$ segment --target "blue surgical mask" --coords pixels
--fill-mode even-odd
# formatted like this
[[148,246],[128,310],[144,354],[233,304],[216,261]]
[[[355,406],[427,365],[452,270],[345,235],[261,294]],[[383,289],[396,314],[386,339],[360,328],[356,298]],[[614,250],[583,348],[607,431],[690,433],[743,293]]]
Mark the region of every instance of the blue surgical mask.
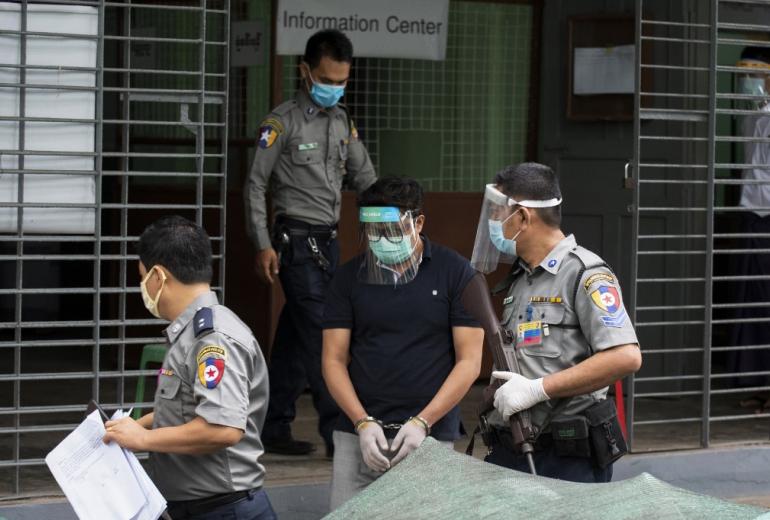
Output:
[[522,231],[517,232],[512,239],[506,239],[504,235],[503,228],[503,223],[513,216],[513,214],[503,221],[490,219],[488,222],[488,226],[490,239],[494,246],[502,253],[513,257],[517,257],[516,244],[516,239]]
[[312,83],[310,90],[310,96],[315,103],[324,108],[329,108],[337,104],[344,94],[345,86],[339,85],[330,85],[317,83],[308,70],[308,76]]
[[394,243],[383,237],[375,242],[369,242],[369,246],[376,257],[382,263],[388,265],[397,265],[407,260],[412,254],[414,250],[410,235],[404,235],[402,240],[397,243]]

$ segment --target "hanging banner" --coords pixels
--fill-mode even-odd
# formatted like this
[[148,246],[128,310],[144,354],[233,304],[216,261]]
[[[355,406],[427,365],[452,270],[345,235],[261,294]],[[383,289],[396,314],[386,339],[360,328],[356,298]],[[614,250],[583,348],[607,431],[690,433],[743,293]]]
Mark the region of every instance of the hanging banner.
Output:
[[279,0],[276,18],[276,53],[280,55],[303,55],[307,39],[315,32],[325,29],[337,29],[346,34],[354,44],[354,57],[375,57],[445,60],[448,23],[449,0]]

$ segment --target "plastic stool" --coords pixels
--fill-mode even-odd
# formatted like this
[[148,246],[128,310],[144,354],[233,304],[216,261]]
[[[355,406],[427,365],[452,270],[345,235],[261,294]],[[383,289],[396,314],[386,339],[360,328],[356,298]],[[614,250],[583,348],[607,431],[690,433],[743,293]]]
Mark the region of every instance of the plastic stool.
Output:
[[[162,364],[165,358],[167,351],[165,344],[148,344],[143,346],[140,362],[140,370],[146,370],[149,363],[153,363]],[[143,402],[144,398],[145,380],[147,376],[140,376],[137,383],[135,398],[136,403]],[[132,418],[136,420],[141,417],[141,408],[135,407],[132,414]]]

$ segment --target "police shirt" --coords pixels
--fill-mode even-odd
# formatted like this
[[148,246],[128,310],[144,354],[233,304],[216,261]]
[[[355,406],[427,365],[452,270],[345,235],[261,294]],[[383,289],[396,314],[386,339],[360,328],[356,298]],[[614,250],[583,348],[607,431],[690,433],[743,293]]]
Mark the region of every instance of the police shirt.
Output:
[[259,433],[264,422],[268,400],[268,382],[265,362],[256,340],[248,327],[227,307],[219,305],[215,293],[209,292],[200,296],[165,330],[169,349],[159,374],[158,387],[155,395],[153,428],[180,426],[200,416],[211,424],[233,427],[245,431],[240,443],[214,453],[193,455],[152,452],[150,456],[153,481],[167,500],[173,501],[197,499],[219,494],[251,489],[262,485],[265,471],[257,459],[264,453]]
[[[759,166],[743,169],[742,179],[765,182],[758,184],[746,184],[742,186],[740,202],[740,207],[753,208],[770,207],[770,168],[766,165],[770,165],[770,143],[766,142],[748,141],[743,143],[744,153],[744,162],[750,164]],[[743,135],[747,137],[761,138],[765,139],[770,138],[770,103],[762,108],[763,115],[746,116],[743,121]],[[770,214],[768,210],[757,209],[753,211],[762,218]]]
[[[368,414],[386,423],[403,422],[422,411],[433,398],[455,365],[455,356],[452,330],[454,326],[480,327],[478,323],[466,312],[461,303],[462,291],[475,273],[467,260],[450,249],[431,243],[423,236],[424,250],[417,275],[411,282],[401,285],[376,285],[359,282],[358,274],[363,255],[355,258],[340,267],[331,281],[325,305],[323,329],[351,329],[349,374],[357,395]],[[461,435],[459,408],[455,407],[432,427],[431,435],[440,440],[453,441]],[[354,433],[353,423],[341,413],[335,430]]]
[[245,207],[248,232],[258,250],[270,247],[270,236],[267,228],[268,220],[265,198],[269,180],[274,213],[316,225],[334,225],[339,219],[343,181],[360,193],[375,181],[375,173],[371,160],[345,107],[339,104],[327,109],[319,108],[304,90],[299,90],[294,99],[280,105],[261,123],[254,160],[244,187]]
[[[521,259],[515,267],[518,271],[504,301],[501,325],[508,330],[514,342],[513,354],[517,357],[523,376],[535,379],[575,366],[597,352],[625,344],[638,344],[637,336],[623,303],[620,287],[615,276],[600,257],[577,245],[574,236],[570,235],[559,242],[540,264],[532,271]],[[542,432],[554,416],[562,414],[574,415],[606,397],[608,387],[589,394],[560,399],[554,399],[537,404],[531,409],[532,421]],[[490,423],[503,425],[500,414],[496,411],[490,415]]]

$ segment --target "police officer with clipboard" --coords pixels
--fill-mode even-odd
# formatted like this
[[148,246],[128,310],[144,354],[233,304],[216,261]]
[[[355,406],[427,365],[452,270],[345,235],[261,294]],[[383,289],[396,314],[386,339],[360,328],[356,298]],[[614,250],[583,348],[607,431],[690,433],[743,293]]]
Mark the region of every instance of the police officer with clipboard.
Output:
[[266,414],[268,386],[265,362],[258,344],[248,327],[228,308],[219,304],[216,294],[211,291],[212,257],[209,237],[201,227],[183,217],[166,217],[147,227],[140,237],[138,248],[142,299],[151,315],[171,322],[165,330],[168,350],[159,374],[153,412],[135,420],[129,417],[105,423],[105,442],[117,442],[121,447],[150,454],[150,476],[168,503],[168,511],[174,520],[190,519],[209,520],[224,518],[259,520],[270,520],[276,518],[263,486],[265,471],[259,460],[263,450],[259,434]]

